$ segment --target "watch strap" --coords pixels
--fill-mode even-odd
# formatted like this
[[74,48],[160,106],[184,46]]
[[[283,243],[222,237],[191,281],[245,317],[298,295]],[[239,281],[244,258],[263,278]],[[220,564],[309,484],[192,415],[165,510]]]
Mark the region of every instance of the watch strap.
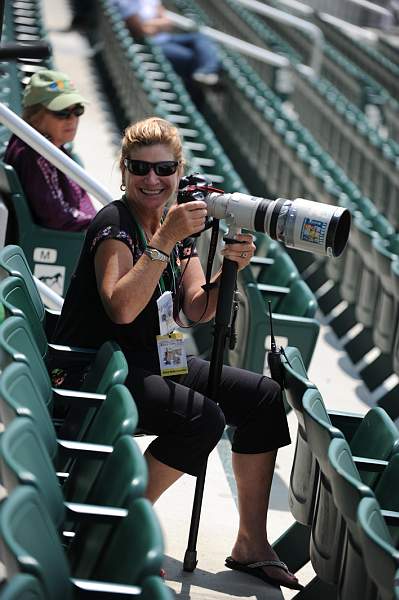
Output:
[[163,251],[159,249],[152,246],[147,245],[144,251],[146,255],[150,257],[153,260],[158,260],[164,262],[169,262],[169,255]]

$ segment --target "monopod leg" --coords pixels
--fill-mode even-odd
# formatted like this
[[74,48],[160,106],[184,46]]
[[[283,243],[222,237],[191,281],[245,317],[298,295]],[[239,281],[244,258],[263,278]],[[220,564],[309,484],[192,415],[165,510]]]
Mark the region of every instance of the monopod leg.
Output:
[[[225,343],[229,333],[232,311],[233,297],[235,288],[237,269],[237,263],[228,259],[224,259],[223,261],[218,300],[215,318],[214,337],[211,356],[208,383],[208,394],[210,398],[217,400],[217,396],[221,373],[223,365],[223,359]],[[197,564],[197,553],[196,548],[204,488],[207,464],[205,463],[204,467],[197,477],[189,534],[188,545],[185,554],[183,566],[185,571],[193,571]]]

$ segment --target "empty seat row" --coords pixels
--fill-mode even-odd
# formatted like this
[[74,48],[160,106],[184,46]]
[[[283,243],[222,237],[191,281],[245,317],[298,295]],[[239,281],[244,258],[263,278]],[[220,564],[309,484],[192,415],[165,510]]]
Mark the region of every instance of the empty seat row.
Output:
[[[298,420],[298,430],[295,454],[291,474],[289,496],[290,508],[296,522],[274,544],[276,551],[287,560],[291,570],[297,571],[310,560],[315,573],[314,579],[307,585],[303,594],[311,593],[318,597],[338,598],[342,600],[365,597],[369,600],[380,598],[393,598],[395,593],[395,572],[397,568],[398,516],[398,498],[393,491],[398,484],[399,470],[399,434],[395,425],[382,408],[373,408],[363,415],[328,410],[315,384],[308,380],[301,356],[295,348],[287,348],[283,363],[284,384],[286,400],[294,410]],[[369,569],[369,564],[379,554],[381,561],[379,568]],[[384,580],[376,573],[382,570],[386,576]],[[390,521],[384,522],[385,515]]]
[[[163,555],[163,542],[160,528],[150,503],[143,498],[147,480],[146,463],[134,439],[138,416],[133,398],[123,383],[127,374],[126,360],[116,345],[108,341],[96,354],[89,350],[58,347],[51,350],[67,354],[69,366],[80,360],[90,361],[85,382],[80,392],[52,387],[47,369],[50,347],[46,338],[44,308],[37,293],[30,295],[25,281],[35,286],[21,249],[6,247],[1,254],[1,302],[4,318],[0,326],[0,417],[3,430],[0,440],[0,481],[8,496],[0,505],[1,556],[6,566],[7,581],[0,590],[1,597],[19,590],[19,573],[31,573],[38,579],[38,598],[78,598],[88,586],[94,597],[101,592],[100,581],[107,581],[105,589],[113,598],[118,592],[141,598],[170,599],[170,592],[159,578]],[[58,387],[64,377],[59,371],[55,379]]]

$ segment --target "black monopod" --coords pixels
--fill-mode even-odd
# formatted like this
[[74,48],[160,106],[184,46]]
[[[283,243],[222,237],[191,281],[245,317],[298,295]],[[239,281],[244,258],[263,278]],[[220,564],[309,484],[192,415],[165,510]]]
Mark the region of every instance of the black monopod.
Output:
[[271,305],[271,301],[268,299],[268,306],[270,325],[270,336],[271,340],[270,345],[270,350],[267,355],[267,360],[270,373],[272,379],[276,381],[280,386],[283,390],[284,386],[283,370],[281,360],[281,351],[277,349],[277,347],[273,331],[273,326]]

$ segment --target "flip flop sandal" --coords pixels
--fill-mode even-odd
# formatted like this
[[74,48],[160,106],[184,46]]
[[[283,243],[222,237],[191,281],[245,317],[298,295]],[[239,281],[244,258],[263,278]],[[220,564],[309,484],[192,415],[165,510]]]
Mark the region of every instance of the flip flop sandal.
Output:
[[231,569],[243,572],[254,576],[268,583],[273,586],[277,587],[281,586],[296,590],[302,590],[303,586],[297,582],[292,582],[292,584],[282,582],[264,572],[263,567],[273,566],[281,569],[288,573],[290,572],[286,564],[278,560],[268,560],[249,563],[241,563],[235,560],[231,557],[226,557],[225,566]]

